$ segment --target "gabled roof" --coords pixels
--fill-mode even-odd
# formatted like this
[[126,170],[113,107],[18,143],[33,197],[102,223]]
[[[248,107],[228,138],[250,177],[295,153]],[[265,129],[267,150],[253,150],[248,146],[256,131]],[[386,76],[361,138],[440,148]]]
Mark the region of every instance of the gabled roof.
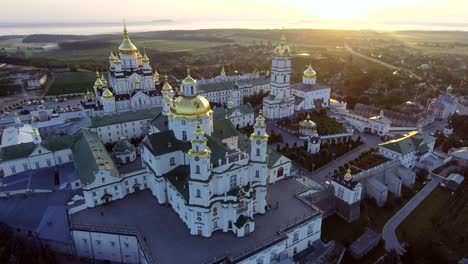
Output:
[[163,113],[159,113],[150,121],[151,125],[155,126],[159,131],[164,131],[168,130],[168,117],[162,114]]
[[36,145],[35,143],[31,142],[13,145],[1,148],[0,151],[0,159],[3,161],[13,160],[28,157],[39,145],[51,151],[55,151],[67,149],[70,149],[74,141],[74,136],[63,136],[59,137],[50,139],[42,141],[41,143]]
[[224,118],[222,119],[214,120],[213,123],[214,129],[213,127],[213,132],[212,136],[216,139],[220,141],[221,141],[228,138],[238,136],[238,132],[232,123],[229,119]]
[[242,105],[234,107],[230,109],[226,108],[217,108],[213,110],[213,117],[215,120],[218,119],[223,119],[227,116],[226,115],[230,116],[233,112],[237,111],[237,110],[241,112],[241,114],[245,115],[254,113],[254,110],[251,104],[242,104]]
[[[236,85],[236,81],[223,81],[221,82],[214,82],[199,84],[197,86],[198,91],[199,89],[199,93],[206,93],[225,90],[234,90],[234,89]],[[270,78],[266,77],[259,77],[261,78],[249,79],[241,80],[237,80],[237,84],[241,89],[245,86],[252,86],[265,85],[270,83]]]
[[82,129],[76,133],[77,140],[73,147],[73,154],[76,167],[82,184],[86,185],[94,182],[95,178],[95,173],[102,169],[110,171],[111,176],[119,177],[119,174],[113,161],[113,160],[100,140],[96,133],[85,129]]
[[135,121],[141,120],[150,119],[154,117],[161,112],[161,107],[154,107],[156,108],[151,108],[125,112],[119,113],[113,115],[97,116],[90,118],[91,122],[91,127],[93,128],[112,125],[125,123]]
[[329,86],[326,86],[321,84],[315,83],[317,84],[310,84],[299,83],[291,85],[291,89],[294,89],[306,92],[309,91],[314,91],[318,90],[331,89]]
[[428,151],[428,144],[435,141],[435,138],[429,135],[424,133],[420,133],[416,131],[413,131],[400,136],[396,138],[383,143],[379,144],[379,146],[404,155],[415,151],[424,152]]

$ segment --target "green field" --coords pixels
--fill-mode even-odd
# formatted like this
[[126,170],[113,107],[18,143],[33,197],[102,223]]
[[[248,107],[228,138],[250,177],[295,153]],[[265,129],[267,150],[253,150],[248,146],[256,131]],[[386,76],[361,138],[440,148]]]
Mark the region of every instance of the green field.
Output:
[[[420,263],[430,261],[434,261],[431,263],[455,263],[463,257],[468,257],[468,185],[465,178],[465,182],[458,191],[452,192],[446,189],[439,187],[430,194],[400,225],[397,230],[397,234],[400,241],[405,242],[409,244],[408,257],[412,258]],[[424,241],[420,238],[424,234]]]
[[89,89],[92,89],[96,76],[94,72],[81,71],[77,72],[67,72],[54,74],[54,80],[52,84],[48,90],[46,95],[54,95],[76,93],[85,92]]

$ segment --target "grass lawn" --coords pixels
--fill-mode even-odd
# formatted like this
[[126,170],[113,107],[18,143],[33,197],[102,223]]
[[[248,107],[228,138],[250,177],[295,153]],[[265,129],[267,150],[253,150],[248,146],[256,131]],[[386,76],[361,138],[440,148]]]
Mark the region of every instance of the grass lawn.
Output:
[[467,257],[468,251],[468,184],[465,182],[458,191],[452,192],[444,188],[439,187],[430,194],[402,223],[397,230],[397,234],[400,241],[408,243],[410,247],[407,254],[411,260],[420,263],[430,261],[435,261],[439,263],[454,263],[463,257]]
[[55,74],[55,79],[48,91],[46,95],[54,95],[74,93],[85,92],[89,89],[91,90],[93,86],[96,77],[94,72],[89,72],[82,71],[78,72],[69,72],[59,73]]

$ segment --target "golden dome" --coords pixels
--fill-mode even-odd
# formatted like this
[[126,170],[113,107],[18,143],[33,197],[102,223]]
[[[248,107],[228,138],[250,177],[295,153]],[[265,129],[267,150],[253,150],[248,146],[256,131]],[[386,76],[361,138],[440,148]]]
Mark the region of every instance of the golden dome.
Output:
[[351,169],[347,169],[345,176],[344,174],[344,179],[348,181],[353,179],[353,177],[351,173]]
[[114,59],[114,64],[121,64],[121,60],[116,56],[115,61]]
[[261,110],[259,110],[259,114],[256,119],[257,120],[261,120],[261,121],[265,120],[264,116],[263,115],[263,111]]
[[136,47],[131,41],[129,38],[128,33],[126,27],[126,25],[124,25],[123,35],[123,39],[121,44],[119,47],[119,51],[121,54],[130,55],[134,54],[137,52],[137,48]]
[[274,50],[274,55],[281,56],[289,56],[291,53],[290,47],[289,46],[285,44],[286,38],[285,40],[284,34],[281,38],[280,46],[279,44]]
[[105,79],[104,75],[101,75],[101,80],[103,84],[107,84],[107,80]]
[[316,124],[311,120],[310,119],[310,114],[308,114],[306,118],[306,120],[301,121],[299,124],[301,128],[316,128]]
[[[157,70],[155,69],[154,75],[152,75],[156,78],[160,78],[158,77],[160,76]],[[166,76],[167,76],[167,75],[166,74]]]
[[135,84],[140,84],[141,82],[139,78],[137,76],[134,81]]
[[144,63],[148,63],[149,62],[149,58],[147,56],[146,51],[142,59],[143,64]]
[[113,95],[111,91],[107,88],[106,88],[103,93],[102,96],[102,98],[107,99],[109,99],[113,97]]
[[187,75],[186,77],[182,82],[183,85],[194,85],[196,84],[196,80],[195,79],[191,77],[190,73],[190,69],[187,69]]
[[99,87],[103,85],[101,78],[98,76],[94,84],[94,86]]
[[167,94],[173,91],[173,90],[170,84],[169,84],[167,75],[165,75],[165,80],[164,84],[162,88],[162,92],[163,94]]
[[187,96],[180,96],[173,100],[171,108],[171,113],[178,115],[191,116],[202,115],[207,113],[212,110],[208,101],[205,97],[201,96],[185,97]]
[[116,57],[115,56],[111,50],[108,60],[109,58],[109,61],[114,61]]
[[201,124],[197,124],[196,130],[194,131],[194,135],[203,135],[205,134],[203,130],[200,125]]
[[307,69],[303,72],[303,76],[306,78],[316,78],[317,74],[316,73],[311,66],[310,64]]

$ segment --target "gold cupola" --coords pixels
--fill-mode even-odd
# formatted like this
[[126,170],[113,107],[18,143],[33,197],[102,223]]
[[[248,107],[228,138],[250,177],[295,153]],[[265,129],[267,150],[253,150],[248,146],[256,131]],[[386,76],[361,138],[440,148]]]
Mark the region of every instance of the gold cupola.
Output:
[[172,92],[173,92],[173,90],[170,84],[169,83],[167,73],[165,76],[164,84],[161,91],[162,91],[163,94],[168,94]]
[[174,99],[171,107],[171,111],[174,115],[187,116],[193,116],[195,117],[200,115],[204,115],[208,114],[211,110],[210,104],[206,98],[202,96],[187,97],[185,96],[179,96]]
[[316,78],[317,76],[316,72],[313,69],[311,65],[309,65],[307,69],[303,72],[303,77],[308,78]]
[[108,59],[110,60],[108,61],[114,61],[116,57],[115,56],[113,52],[111,51]]
[[284,35],[282,35],[281,40],[279,45],[274,49],[273,54],[277,56],[289,56],[291,55],[291,51],[289,46],[286,43],[286,39]]
[[119,47],[119,53],[125,55],[132,55],[136,54],[138,50],[137,48],[132,42],[129,38],[127,28],[126,30],[126,26],[124,23],[123,38],[121,45]]
[[310,118],[310,114],[308,112],[306,119],[306,120],[301,121],[299,124],[301,128],[311,129],[315,129],[316,127],[315,121],[314,123]]
[[107,88],[106,88],[103,93],[102,96],[103,99],[111,99],[113,97],[113,93]]
[[194,85],[196,84],[196,80],[195,79],[191,77],[190,73],[190,69],[187,69],[187,75],[186,77],[182,82],[183,85]]
[[143,58],[142,59],[143,64],[144,63],[149,63],[149,61],[150,61],[148,56],[147,55],[145,51]]

